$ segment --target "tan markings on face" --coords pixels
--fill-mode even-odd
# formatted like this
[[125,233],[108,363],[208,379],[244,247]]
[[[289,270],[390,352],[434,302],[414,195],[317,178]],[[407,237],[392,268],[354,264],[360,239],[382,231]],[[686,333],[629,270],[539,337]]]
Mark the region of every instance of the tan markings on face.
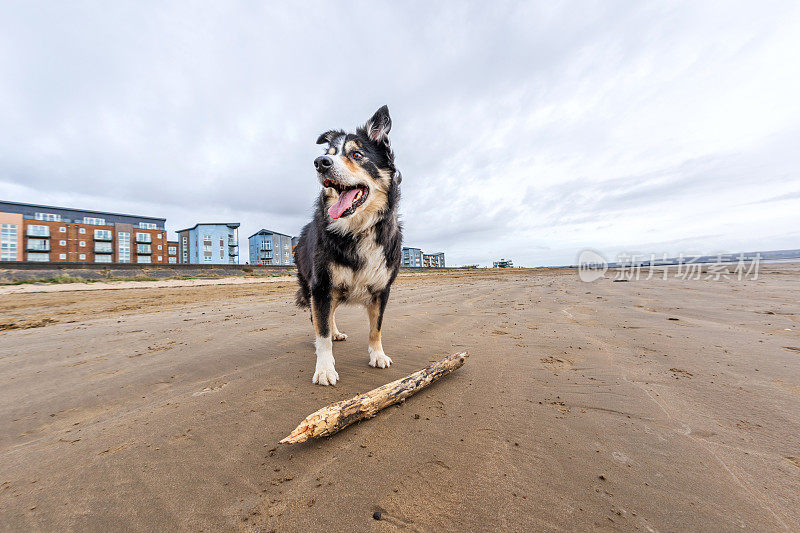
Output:
[[364,170],[347,157],[342,157],[342,161],[345,166],[350,174],[356,176]]
[[327,152],[328,155],[335,155],[336,153],[336,148],[334,147],[330,147]]
[[349,140],[345,145],[345,151],[349,153],[350,152],[354,150],[358,150],[361,149],[361,143],[356,140]]

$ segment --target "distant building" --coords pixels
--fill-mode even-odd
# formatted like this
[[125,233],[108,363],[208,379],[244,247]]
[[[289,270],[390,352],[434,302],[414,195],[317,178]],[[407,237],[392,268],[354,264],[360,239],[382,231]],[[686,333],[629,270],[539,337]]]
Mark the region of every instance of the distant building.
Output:
[[422,266],[430,268],[445,268],[445,258],[443,252],[438,252],[429,254],[423,253],[422,256]]
[[178,253],[179,243],[178,241],[167,241],[166,245],[167,247],[167,262],[170,264],[175,264],[179,263],[179,257]]
[[266,229],[262,229],[249,237],[248,241],[249,247],[249,256],[251,264],[275,265],[290,265],[294,264],[293,257],[293,237]]
[[178,262],[184,264],[238,264],[239,249],[238,244],[238,229],[241,223],[198,223],[193,227],[178,231]]
[[513,268],[513,261],[511,260],[501,259],[500,261],[496,261],[493,263],[493,267],[496,268]]
[[422,267],[422,252],[420,248],[402,247],[402,260],[401,265],[404,267]]
[[0,261],[68,262],[83,263],[132,263],[149,264],[168,263],[167,237],[164,218],[151,217],[32,204],[0,201]]

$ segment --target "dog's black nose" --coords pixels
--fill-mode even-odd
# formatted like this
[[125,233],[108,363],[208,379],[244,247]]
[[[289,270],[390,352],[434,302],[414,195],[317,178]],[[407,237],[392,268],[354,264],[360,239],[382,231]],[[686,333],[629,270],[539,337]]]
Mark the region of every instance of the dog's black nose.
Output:
[[314,165],[318,172],[324,172],[330,169],[333,165],[333,161],[330,157],[326,156],[319,156],[314,161]]

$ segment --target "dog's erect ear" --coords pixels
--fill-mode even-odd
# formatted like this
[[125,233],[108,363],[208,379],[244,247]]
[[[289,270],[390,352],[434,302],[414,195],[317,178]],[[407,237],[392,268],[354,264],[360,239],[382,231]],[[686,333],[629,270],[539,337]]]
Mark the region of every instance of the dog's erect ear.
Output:
[[392,122],[389,114],[388,107],[384,105],[376,111],[374,115],[365,123],[365,130],[370,139],[376,142],[388,142],[388,135],[391,129]]
[[335,130],[329,130],[318,137],[316,144],[321,144],[328,143],[330,144],[340,133]]

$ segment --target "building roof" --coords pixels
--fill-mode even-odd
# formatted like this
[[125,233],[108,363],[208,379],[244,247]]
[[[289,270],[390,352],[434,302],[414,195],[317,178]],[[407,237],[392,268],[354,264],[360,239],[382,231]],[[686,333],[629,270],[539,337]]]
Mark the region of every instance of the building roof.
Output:
[[223,225],[233,229],[240,227],[240,223],[225,222],[221,222],[213,223],[205,222],[207,223],[198,223],[193,226],[194,227],[178,230],[177,229],[176,233],[180,233],[186,231],[190,231],[195,229],[199,226],[221,226]]
[[66,207],[62,207],[39,204],[32,204],[17,202],[12,202],[0,200],[0,212],[3,212],[10,207],[31,208],[54,211],[65,211],[77,213],[93,214],[120,217],[125,217],[137,219],[146,219],[156,221],[165,222],[167,218],[145,216],[141,215],[133,215],[121,213],[110,212],[82,209]]
[[262,229],[255,233],[249,237],[248,236],[248,240],[253,237],[257,235],[265,235],[270,234],[286,236],[291,238],[292,236],[275,231],[264,229],[262,227]]

